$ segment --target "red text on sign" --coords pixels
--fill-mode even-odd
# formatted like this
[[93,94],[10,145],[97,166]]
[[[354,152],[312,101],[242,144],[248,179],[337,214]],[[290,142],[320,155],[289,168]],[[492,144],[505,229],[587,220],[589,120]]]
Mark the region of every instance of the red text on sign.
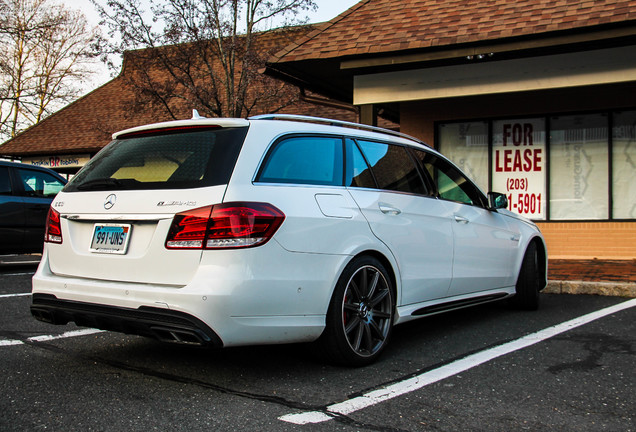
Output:
[[542,149],[534,148],[536,149],[526,149],[522,150],[518,149],[509,149],[501,150],[497,149],[495,152],[495,168],[496,172],[540,172],[542,169]]
[[523,124],[517,123],[515,124],[503,124],[503,146],[507,146],[511,143],[515,146],[533,146],[533,125],[530,123],[525,123]]
[[542,210],[541,194],[528,194],[522,193],[517,195],[517,199],[515,202],[513,194],[508,195],[509,205],[509,210],[514,211],[520,214],[530,214],[528,215],[540,214]]

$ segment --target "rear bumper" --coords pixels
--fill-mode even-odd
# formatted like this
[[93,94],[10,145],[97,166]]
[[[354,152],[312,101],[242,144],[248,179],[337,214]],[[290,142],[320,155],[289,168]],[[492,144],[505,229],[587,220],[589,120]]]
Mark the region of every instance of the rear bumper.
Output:
[[52,324],[61,325],[73,322],[79,326],[89,327],[155,338],[161,341],[182,344],[215,347],[222,347],[223,343],[216,333],[200,320],[186,313],[175,311],[143,306],[136,309],[110,306],[58,299],[54,295],[44,294],[34,294],[31,309],[32,315],[38,320]]
[[[45,247],[43,258],[33,279],[33,315],[39,320],[55,324],[75,323],[82,326],[153,337],[166,341],[228,347],[233,346],[306,342],[317,339],[324,329],[325,317],[335,279],[346,262],[347,256],[293,253],[284,250],[274,241],[260,247],[241,250],[225,250],[204,253],[196,273],[186,286],[161,285],[145,283],[92,279],[52,273],[48,258],[50,251]],[[120,258],[116,257],[106,262],[112,266]],[[172,271],[181,271],[176,265]]]

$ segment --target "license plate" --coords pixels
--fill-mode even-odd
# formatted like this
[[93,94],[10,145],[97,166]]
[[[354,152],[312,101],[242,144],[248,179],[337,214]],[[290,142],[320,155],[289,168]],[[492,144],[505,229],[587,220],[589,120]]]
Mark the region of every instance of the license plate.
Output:
[[91,244],[90,251],[99,253],[118,254],[126,254],[129,240],[131,231],[131,225],[123,224],[96,224],[94,227]]

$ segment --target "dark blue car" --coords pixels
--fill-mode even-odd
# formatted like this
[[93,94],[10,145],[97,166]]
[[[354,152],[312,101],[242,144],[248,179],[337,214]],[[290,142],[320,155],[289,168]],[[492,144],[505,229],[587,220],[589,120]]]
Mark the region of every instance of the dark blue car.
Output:
[[45,168],[10,162],[0,161],[0,254],[10,254],[42,252],[46,218],[51,202],[56,195],[66,184],[66,180],[54,171]]

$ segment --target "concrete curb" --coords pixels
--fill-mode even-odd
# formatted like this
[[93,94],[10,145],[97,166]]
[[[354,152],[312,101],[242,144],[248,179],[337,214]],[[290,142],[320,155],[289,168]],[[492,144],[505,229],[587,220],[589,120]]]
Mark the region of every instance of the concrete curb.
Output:
[[576,281],[559,281],[549,280],[547,287],[541,292],[556,294],[583,294],[594,295],[613,296],[631,298],[636,298],[636,283],[624,282],[598,282]]

